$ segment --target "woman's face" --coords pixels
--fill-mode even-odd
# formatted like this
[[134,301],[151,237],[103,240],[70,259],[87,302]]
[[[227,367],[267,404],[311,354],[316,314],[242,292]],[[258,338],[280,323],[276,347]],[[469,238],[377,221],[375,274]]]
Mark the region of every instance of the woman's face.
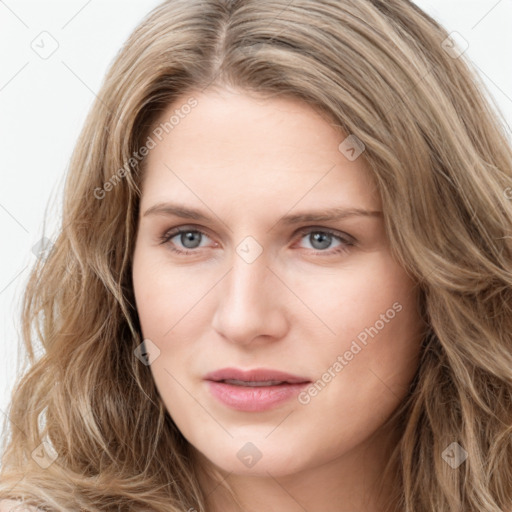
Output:
[[417,306],[417,288],[393,258],[384,227],[380,198],[359,148],[304,102],[288,99],[259,100],[240,92],[222,90],[183,96],[162,115],[163,124],[175,115],[174,122],[155,132],[147,158],[133,268],[136,304],[156,386],[175,424],[199,453],[221,469],[239,474],[284,475],[339,459],[370,439],[403,399],[417,367],[421,324]]

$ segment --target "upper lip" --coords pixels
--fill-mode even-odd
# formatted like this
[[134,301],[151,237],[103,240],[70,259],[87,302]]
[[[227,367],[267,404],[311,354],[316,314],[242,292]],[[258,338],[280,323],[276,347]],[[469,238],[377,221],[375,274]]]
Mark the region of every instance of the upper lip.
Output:
[[203,379],[213,381],[233,380],[237,380],[249,382],[277,381],[290,383],[292,384],[310,382],[307,378],[272,369],[260,368],[249,370],[245,370],[234,368],[224,368],[208,373]]

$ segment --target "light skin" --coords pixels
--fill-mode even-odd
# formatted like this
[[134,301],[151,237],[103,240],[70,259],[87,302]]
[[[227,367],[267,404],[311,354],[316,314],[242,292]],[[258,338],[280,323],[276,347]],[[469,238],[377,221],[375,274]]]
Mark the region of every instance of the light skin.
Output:
[[[417,306],[418,288],[392,256],[382,214],[348,215],[343,218],[285,223],[286,216],[334,208],[382,212],[382,204],[363,155],[352,161],[338,148],[346,136],[333,123],[300,100],[283,98],[266,99],[235,90],[212,89],[183,95],[160,117],[163,122],[192,96],[199,102],[147,155],[133,265],[133,285],[143,336],[152,341],[147,350],[156,357],[149,367],[170,416],[193,447],[199,467],[215,467],[239,495],[244,511],[315,512],[383,511],[383,496],[377,496],[376,482],[398,438],[382,426],[404,398],[417,367],[422,325]],[[229,408],[212,396],[203,378],[209,372],[225,367],[277,369],[316,381],[330,369],[331,380],[305,404],[294,398],[264,412],[242,412]],[[201,483],[208,495],[208,511],[222,512],[240,511],[220,487],[201,469]],[[208,219],[192,219],[155,211],[145,213],[160,202],[198,210]],[[236,454],[250,441],[262,456],[251,468],[244,464]],[[358,336],[372,325],[378,332],[352,356],[344,356]],[[176,226],[191,231],[190,238],[176,234],[162,244],[162,237]],[[245,248],[253,256],[259,246],[261,254],[250,263],[236,249]],[[339,355],[343,357],[342,370],[332,370]],[[174,253],[171,248],[191,251],[187,254]]]

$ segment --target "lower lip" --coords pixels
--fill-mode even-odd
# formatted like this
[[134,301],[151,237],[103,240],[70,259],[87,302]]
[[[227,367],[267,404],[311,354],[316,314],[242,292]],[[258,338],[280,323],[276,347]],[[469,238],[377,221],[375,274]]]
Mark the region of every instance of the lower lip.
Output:
[[211,393],[221,402],[229,407],[240,411],[251,412],[261,412],[272,408],[298,395],[300,391],[311,384],[307,382],[296,384],[285,384],[270,386],[251,387],[247,386],[239,386],[221,382],[207,381]]

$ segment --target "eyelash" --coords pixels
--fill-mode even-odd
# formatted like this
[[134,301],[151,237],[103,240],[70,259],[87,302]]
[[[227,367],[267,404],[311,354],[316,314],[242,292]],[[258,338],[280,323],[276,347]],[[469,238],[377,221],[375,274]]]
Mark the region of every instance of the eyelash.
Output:
[[[348,252],[350,247],[355,246],[357,242],[354,238],[344,233],[323,228],[312,227],[310,228],[302,228],[297,234],[301,238],[312,233],[318,233],[327,234],[339,240],[343,244],[332,250],[321,250],[309,249],[320,255],[333,255]],[[168,244],[171,251],[181,255],[187,255],[197,253],[198,249],[186,249],[184,250],[178,249],[169,243],[171,239],[180,234],[190,232],[199,233],[209,238],[208,234],[200,229],[185,226],[171,229],[167,231],[160,237],[160,244]]]

